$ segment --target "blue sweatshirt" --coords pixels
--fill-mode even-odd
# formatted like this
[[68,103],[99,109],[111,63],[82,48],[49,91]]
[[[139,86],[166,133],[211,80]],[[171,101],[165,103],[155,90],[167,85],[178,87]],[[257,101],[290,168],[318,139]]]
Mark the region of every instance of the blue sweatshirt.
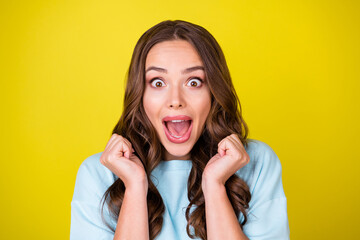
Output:
[[[249,144],[245,149],[250,157],[250,162],[235,173],[249,185],[251,196],[248,212],[248,219],[243,228],[244,233],[250,240],[284,240],[289,239],[289,226],[287,214],[287,202],[282,185],[281,164],[277,156],[270,146],[258,140],[249,139]],[[78,171],[71,206],[71,221],[70,240],[84,239],[89,240],[112,240],[115,234],[103,223],[100,212],[100,201],[105,191],[118,177],[100,163],[101,152],[85,158]],[[164,219],[162,229],[156,240],[191,240],[186,231],[186,225],[185,210],[189,203],[187,196],[187,181],[192,165],[191,160],[171,160],[162,162],[151,172],[151,178],[162,196],[165,207]],[[117,222],[110,217],[106,203],[104,209],[105,220],[115,229]],[[239,222],[243,222],[243,217],[240,213]]]

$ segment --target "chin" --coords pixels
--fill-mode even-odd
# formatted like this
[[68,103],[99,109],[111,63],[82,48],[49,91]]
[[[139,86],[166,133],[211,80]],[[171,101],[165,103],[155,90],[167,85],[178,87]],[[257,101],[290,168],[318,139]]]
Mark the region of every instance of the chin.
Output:
[[186,146],[182,147],[180,146],[176,146],[168,148],[167,148],[164,146],[167,152],[174,157],[178,159],[181,159],[186,158],[186,160],[191,159],[187,157],[186,157],[190,152],[192,148],[192,146]]

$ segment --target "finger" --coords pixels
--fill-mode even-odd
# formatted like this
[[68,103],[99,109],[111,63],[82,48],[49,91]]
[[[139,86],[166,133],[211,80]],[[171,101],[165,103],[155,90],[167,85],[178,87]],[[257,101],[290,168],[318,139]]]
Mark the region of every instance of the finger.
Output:
[[129,143],[129,148],[131,148],[133,154],[135,152],[134,148],[133,148],[131,143],[128,141]]
[[230,137],[231,138],[233,139],[239,143],[241,143],[240,139],[239,138],[238,134],[231,134]]
[[122,152],[118,153],[115,153],[114,150],[113,150],[119,140],[121,136],[117,134],[113,134],[107,144],[104,151],[103,152],[102,157],[101,155],[101,160],[102,164],[106,164],[107,160],[106,159],[113,154],[123,156],[123,154]]
[[131,154],[132,154],[131,150],[131,146],[125,141],[121,142],[123,143],[123,148],[124,156],[129,159]]
[[234,147],[234,152],[231,154],[235,154],[233,155],[237,157],[237,158],[243,160],[239,162],[240,166],[244,163],[244,161],[246,162],[245,165],[249,162],[250,159],[241,142],[240,145],[234,138],[230,138],[232,139],[228,139],[231,141],[235,148]]
[[132,145],[128,139],[124,138],[123,139],[129,147],[130,148],[132,148]]
[[226,155],[229,155],[238,156],[239,154],[242,155],[241,153],[244,151],[241,143],[239,144],[240,143],[233,138],[234,137],[229,137],[223,142],[223,146],[224,144],[227,146],[223,147],[226,149]]
[[238,135],[236,134],[232,134],[231,137],[234,141],[237,141],[235,142],[239,144],[240,147],[241,145],[241,148],[245,148],[244,147]]
[[119,142],[119,149],[123,154],[123,156],[129,159],[131,154],[129,145],[124,141],[123,140]]
[[221,157],[225,155],[226,153],[226,151],[228,151],[230,146],[229,145],[228,139],[224,138],[226,139],[224,139],[219,143],[218,148],[218,153],[219,153]]
[[[124,138],[120,135],[117,135],[117,133],[114,137],[113,141],[112,142],[109,147],[108,151],[110,152],[113,151],[114,147],[118,144],[119,144],[120,141],[123,141]],[[120,155],[123,156],[123,152],[121,152]],[[116,154],[118,154],[117,152]]]
[[242,155],[243,155],[244,152],[246,152],[244,147],[242,143],[239,139],[235,138],[231,138],[231,140],[235,148],[234,147],[234,151],[236,148],[236,151]]
[[124,140],[127,144],[129,148],[130,150],[131,148],[131,152],[130,155],[134,152],[135,152],[134,148],[132,148],[132,144],[131,143],[128,139],[124,138],[123,137]]
[[236,149],[241,150],[241,148],[242,144],[240,140],[239,140],[234,137],[230,137],[229,140]]
[[226,142],[230,136],[228,136],[224,138],[218,143],[218,152],[222,158],[223,155],[225,155],[227,149],[224,148],[224,142]]
[[112,135],[107,143],[105,147],[105,150],[107,150],[111,148],[110,145],[111,147],[119,135],[115,134],[112,134]]
[[233,134],[229,135],[221,140],[218,144],[218,146],[224,141],[229,138],[232,138],[236,136],[236,134]]
[[123,157],[124,156],[123,145],[123,140],[120,138],[116,138],[112,144],[111,146],[110,144],[109,151],[108,149],[109,153],[109,154],[113,154],[117,156]]
[[129,158],[130,154],[130,149],[127,143],[124,138],[120,135],[119,134],[111,145],[110,144],[109,151],[110,153],[108,154],[113,154],[118,155],[121,157],[125,156],[123,157]]

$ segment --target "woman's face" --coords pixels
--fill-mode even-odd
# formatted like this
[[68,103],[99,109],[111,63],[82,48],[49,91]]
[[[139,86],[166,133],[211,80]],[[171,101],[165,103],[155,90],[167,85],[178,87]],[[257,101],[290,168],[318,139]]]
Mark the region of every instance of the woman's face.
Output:
[[145,90],[143,98],[143,103],[145,111],[152,124],[155,128],[157,132],[161,142],[165,149],[165,160],[182,159],[180,160],[190,159],[190,152],[196,142],[200,136],[211,107],[211,96],[210,91],[206,82],[202,60],[192,45],[188,42],[184,40],[173,40],[158,43],[151,48],[147,56],[145,66]]

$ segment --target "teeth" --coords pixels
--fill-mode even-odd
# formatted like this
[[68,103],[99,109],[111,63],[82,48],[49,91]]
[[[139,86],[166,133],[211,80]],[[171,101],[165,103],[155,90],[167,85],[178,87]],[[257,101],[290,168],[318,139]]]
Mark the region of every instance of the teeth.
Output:
[[184,120],[171,120],[171,122],[182,122],[186,120]]

